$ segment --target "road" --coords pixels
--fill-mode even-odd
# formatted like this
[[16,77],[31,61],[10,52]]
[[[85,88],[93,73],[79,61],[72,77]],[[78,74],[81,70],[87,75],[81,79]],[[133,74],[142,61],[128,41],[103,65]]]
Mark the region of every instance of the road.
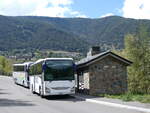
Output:
[[76,98],[72,96],[53,96],[46,98],[42,98],[36,94],[32,94],[28,89],[15,84],[14,83],[11,77],[8,77],[0,76],[0,113],[145,113],[132,110],[120,108],[113,107],[102,105],[101,105],[94,103],[87,102]]

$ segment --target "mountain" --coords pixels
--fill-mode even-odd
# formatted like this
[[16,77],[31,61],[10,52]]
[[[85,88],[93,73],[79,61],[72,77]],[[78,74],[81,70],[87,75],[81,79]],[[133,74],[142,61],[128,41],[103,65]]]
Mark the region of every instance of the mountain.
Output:
[[99,45],[104,49],[109,47],[114,46],[117,48],[121,49],[125,46],[123,44],[124,40],[124,36],[129,33],[136,33],[139,25],[142,24],[147,25],[150,29],[150,20],[138,20],[126,18],[115,16],[107,17],[98,19],[82,18],[60,18],[48,17],[26,16],[18,16],[14,17],[10,16],[0,16],[0,51],[10,51],[14,49],[19,49],[34,50],[38,49],[40,50],[45,49],[58,50],[73,51],[82,52],[86,52],[89,47],[93,45]]
[[57,28],[49,23],[42,21],[37,20],[24,17],[7,17],[1,16],[0,19],[0,50],[2,51],[6,51],[16,49],[50,49],[57,50],[78,51],[82,51],[87,47],[87,43],[83,39],[79,39],[75,38],[77,37],[76,35],[69,32],[64,32],[64,31]]

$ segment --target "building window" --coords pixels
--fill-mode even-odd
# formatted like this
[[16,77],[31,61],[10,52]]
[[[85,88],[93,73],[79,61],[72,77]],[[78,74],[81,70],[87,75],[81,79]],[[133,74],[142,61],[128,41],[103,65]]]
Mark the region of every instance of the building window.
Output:
[[112,66],[113,69],[117,68],[115,67],[117,66]]
[[98,67],[99,70],[102,70],[100,69],[102,68]]
[[109,67],[110,66],[106,65],[102,68],[104,69],[108,69]]

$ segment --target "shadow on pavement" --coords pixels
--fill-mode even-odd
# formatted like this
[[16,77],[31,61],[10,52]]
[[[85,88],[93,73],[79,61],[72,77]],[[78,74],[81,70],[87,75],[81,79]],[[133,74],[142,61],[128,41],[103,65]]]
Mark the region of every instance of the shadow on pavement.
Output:
[[104,98],[104,96],[94,96],[82,93],[76,93],[75,96],[76,96],[87,99],[93,99],[100,98]]
[[0,96],[1,94],[5,94],[9,95],[11,93],[6,93],[2,91],[6,89],[0,89]]
[[49,96],[45,97],[45,99],[49,100],[53,100],[57,101],[55,100],[60,101],[70,101],[75,102],[84,101],[86,101],[82,99],[78,99],[73,96],[69,95],[56,95],[54,96]]
[[0,107],[9,107],[22,106],[34,106],[36,105],[29,102],[31,101],[23,101],[19,100],[5,99],[0,99]]
[[2,90],[6,90],[4,89],[0,89],[0,91]]
[[0,96],[1,94],[5,94],[9,95],[11,93],[8,93],[0,92]]

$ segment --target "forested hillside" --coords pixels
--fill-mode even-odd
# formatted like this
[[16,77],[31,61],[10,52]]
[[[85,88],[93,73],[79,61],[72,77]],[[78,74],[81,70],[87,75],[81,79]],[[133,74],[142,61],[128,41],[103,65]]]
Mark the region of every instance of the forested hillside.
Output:
[[106,49],[112,46],[114,46],[117,48],[123,48],[124,38],[125,34],[132,33],[136,33],[137,29],[140,24],[144,24],[148,26],[150,29],[150,20],[137,20],[124,18],[116,16],[109,17],[97,19],[79,18],[64,18],[42,17],[33,17],[29,16],[23,17],[18,17],[0,16],[0,51],[10,51],[14,49],[24,49],[28,50],[28,51],[37,49],[42,50],[42,49],[61,50],[69,51],[86,52],[89,47],[93,45],[99,45],[104,49]]

